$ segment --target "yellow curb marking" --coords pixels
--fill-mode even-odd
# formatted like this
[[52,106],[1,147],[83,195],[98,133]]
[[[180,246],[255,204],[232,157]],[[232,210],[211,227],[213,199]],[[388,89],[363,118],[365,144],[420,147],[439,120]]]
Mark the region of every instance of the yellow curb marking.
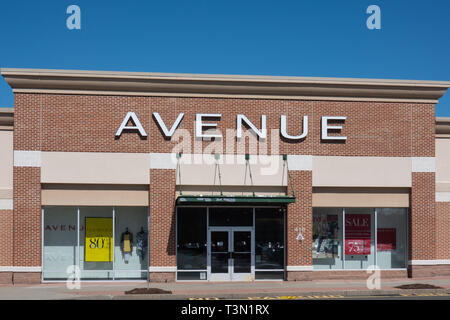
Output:
[[[250,297],[239,299],[235,300],[284,300],[307,299],[340,299],[346,297],[342,295],[316,295],[314,296],[282,296],[268,297],[270,296],[262,297]],[[402,293],[398,296],[405,297],[410,297],[414,296],[421,297],[446,296],[450,296],[450,294],[446,293]],[[204,298],[199,297],[195,298],[188,298],[188,300],[221,300],[220,298],[214,297],[206,297]],[[373,297],[376,298],[391,297],[389,296],[357,296],[355,297],[364,298],[369,298]]]

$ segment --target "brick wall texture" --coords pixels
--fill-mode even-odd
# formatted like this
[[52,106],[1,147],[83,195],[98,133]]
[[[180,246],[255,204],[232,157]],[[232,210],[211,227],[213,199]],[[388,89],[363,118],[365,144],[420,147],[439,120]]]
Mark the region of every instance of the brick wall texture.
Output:
[[150,266],[157,267],[176,266],[176,241],[175,194],[175,170],[150,170],[150,174],[152,181],[150,185]]
[[[180,112],[184,112],[185,116],[179,127],[190,132],[192,138],[185,143],[194,147],[194,122],[196,113],[219,113],[223,115],[220,120],[214,119],[222,133],[224,146],[233,144],[226,136],[226,129],[236,129],[236,114],[244,114],[259,128],[262,114],[267,116],[267,131],[280,129],[280,114],[288,115],[288,133],[295,135],[300,133],[303,114],[309,116],[309,135],[305,140],[295,142],[282,140],[276,154],[306,154],[338,156],[369,156],[408,157],[412,156],[429,157],[434,156],[434,105],[428,104],[352,102],[278,100],[200,98],[137,97],[69,95],[15,94],[15,150],[32,150],[78,152],[166,153],[171,151],[180,142],[175,139],[169,141],[165,140],[151,113],[158,112],[169,129]],[[320,139],[320,120],[323,115],[348,117],[340,134],[348,137],[347,143],[323,143]],[[148,134],[148,139],[141,139],[138,134],[123,134],[120,139],[115,140],[115,134],[128,111],[134,111]],[[255,154],[259,151],[249,141],[245,149],[239,150],[236,145],[234,152]],[[265,143],[261,142],[260,149],[266,147],[271,153],[272,141],[268,138]],[[203,141],[203,149],[212,142]]]
[[0,246],[0,266],[12,266],[13,262],[13,210],[0,210],[0,241],[1,245]]
[[[194,140],[195,113],[221,113],[221,120],[209,119],[216,123],[224,138],[214,143],[224,144],[219,153],[259,153],[266,148],[269,153],[333,156],[434,157],[434,137],[435,123],[434,104],[363,102],[353,102],[244,99],[111,96],[40,94],[15,94],[15,119],[14,150],[31,150],[73,152],[169,153],[182,141],[185,147],[197,145],[203,149],[212,143],[205,141],[199,143]],[[13,260],[14,266],[41,266],[41,233],[40,168],[14,168],[14,245]],[[435,187],[434,173],[415,173],[413,177],[410,218],[410,253],[413,259],[450,258],[448,249],[436,245],[436,239],[447,239],[443,228],[448,228],[448,210],[439,205],[435,215],[434,192]],[[175,170],[151,170],[150,199],[150,227],[151,233],[150,260],[151,266],[175,266]],[[311,250],[312,214],[312,181],[311,172],[292,172],[293,184],[297,202],[288,206],[287,221],[287,265],[299,266],[312,264]],[[256,145],[256,138],[249,134],[243,149],[236,146],[235,136],[227,137],[225,129],[236,129],[236,114],[244,114],[259,128],[262,113],[267,116],[268,139]],[[321,116],[347,116],[341,133],[330,133],[347,136],[347,142],[323,142],[320,138]],[[279,130],[282,113],[288,117],[288,133],[295,136],[301,132],[302,115],[309,115],[309,135],[305,140],[293,142],[280,138],[276,131],[276,141],[281,140],[278,148],[270,138],[272,130]],[[185,116],[179,128],[189,131],[191,137],[180,139],[175,137],[170,141],[165,139],[152,116],[152,112],[159,112],[169,129],[180,112],[184,112]],[[135,111],[149,137],[144,139],[135,133],[123,133],[119,140],[114,137],[116,132],[128,111]],[[298,233],[294,228],[303,228],[306,241],[299,245],[295,238]],[[0,225],[11,224],[10,214],[0,214]],[[153,276],[164,280],[174,276],[161,274]],[[0,257],[2,263],[12,258]]]
[[14,167],[14,200],[13,253],[13,260],[14,266],[22,266],[26,267],[41,266],[41,246],[42,248],[41,235],[42,231],[41,226],[41,198],[40,175],[40,168],[22,167]]
[[[312,171],[294,171],[290,173],[292,181],[292,187],[290,191],[294,190],[296,198],[296,202],[292,204],[289,204],[286,219],[286,232],[287,263],[288,266],[312,266],[312,216],[312,188],[310,187],[312,184]],[[302,241],[296,240],[297,236],[301,232],[305,240]]]
[[436,202],[436,235],[437,239],[436,258],[439,259],[450,259],[450,202]]
[[434,186],[435,177],[435,173],[413,173],[412,176],[411,201],[409,215],[409,233],[410,251],[409,256],[411,260],[425,260],[436,259],[436,225],[435,202],[435,188],[430,188],[430,184]]

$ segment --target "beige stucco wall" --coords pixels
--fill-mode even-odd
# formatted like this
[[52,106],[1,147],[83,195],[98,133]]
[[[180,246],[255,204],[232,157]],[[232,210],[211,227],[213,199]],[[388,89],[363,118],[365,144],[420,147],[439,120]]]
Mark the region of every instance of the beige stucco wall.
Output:
[[88,190],[54,189],[48,190],[43,188],[42,193],[42,205],[69,205],[76,206],[74,205],[95,206],[148,206],[149,200],[149,196],[148,191],[144,190]]
[[411,175],[412,167],[411,158],[377,157],[348,157],[318,156],[313,158],[313,187],[411,187]]
[[[87,184],[150,184],[149,167],[167,166],[175,170],[176,166],[167,154],[163,156],[164,163],[156,163],[149,154],[113,153],[82,153],[60,152],[41,152],[41,183]],[[280,156],[251,157],[250,166],[246,168],[244,156],[230,159],[231,164],[226,161],[220,165],[222,185],[227,186],[234,186],[251,185],[250,170],[253,178],[253,186],[287,186],[287,169],[283,169],[283,162]],[[218,171],[216,171],[215,161],[212,156],[197,163],[197,159],[192,158],[187,161],[187,156],[184,156],[180,168],[181,181],[177,176],[177,183],[184,185],[214,185],[214,177],[216,173],[216,185],[219,185]]]
[[393,190],[385,190],[382,192],[376,190],[370,191],[356,192],[348,191],[350,192],[335,191],[331,190],[326,192],[317,192],[313,193],[312,198],[313,207],[388,207],[398,207],[402,208],[409,207],[409,194],[408,190],[401,191]]
[[0,187],[0,199],[7,199],[12,198],[13,180],[13,131],[6,131],[0,130]]
[[435,150],[436,158],[436,182],[446,182],[450,183],[450,138],[437,138],[436,141],[436,152]]
[[119,153],[82,153],[60,152],[42,152],[41,157],[41,183],[91,184],[149,184],[149,154]]
[[212,156],[206,158],[200,159],[202,163],[195,163],[195,158],[189,158],[189,163],[181,162],[180,167],[180,180],[177,176],[177,184],[188,185],[219,185],[219,169],[220,167],[221,183],[224,186],[251,186],[250,171],[251,171],[254,186],[287,186],[287,168],[283,169],[283,161],[281,156],[256,156],[252,155],[249,162],[249,166],[246,166],[244,156],[232,156],[228,159],[221,159],[221,164],[216,168],[215,162]]
[[[41,157],[41,183],[90,184],[150,184],[149,170],[152,165],[157,166],[161,165],[151,160],[150,154],[112,153],[82,153],[42,152]],[[411,173],[412,169],[411,158],[393,157],[328,157],[316,156],[312,158],[313,187],[411,187]],[[249,168],[244,161],[238,157],[229,162],[221,158],[220,170],[221,176],[221,182],[223,186],[251,186],[250,169],[252,174],[254,186],[286,186],[288,182],[286,169],[281,156],[251,157]],[[188,162],[184,156],[180,166],[180,174],[177,178],[177,185],[219,185],[219,178],[217,169],[213,158],[196,162],[193,158]],[[164,156],[164,166],[170,160],[168,156]],[[172,169],[176,169],[176,164],[169,163]]]

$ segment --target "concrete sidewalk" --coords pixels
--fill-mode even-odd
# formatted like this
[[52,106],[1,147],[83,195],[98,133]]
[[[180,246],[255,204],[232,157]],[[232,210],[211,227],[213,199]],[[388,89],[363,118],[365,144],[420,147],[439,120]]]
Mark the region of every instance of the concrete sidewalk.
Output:
[[[189,282],[163,283],[151,283],[150,287],[171,291],[173,294],[141,295],[125,295],[125,291],[137,288],[146,288],[146,282],[127,283],[123,282],[105,283],[81,283],[81,289],[68,290],[65,283],[30,285],[0,285],[0,300],[42,300],[65,299],[174,299],[246,299],[250,297],[261,299],[275,297],[275,298],[328,297],[336,298],[381,295],[406,295],[431,294],[450,295],[450,277],[435,277],[431,278],[399,279],[387,279],[381,282],[381,288],[377,290],[368,290],[365,280],[330,280],[286,282],[270,281],[245,283],[241,282],[211,283]],[[397,289],[396,286],[419,283],[433,285],[443,289]]]

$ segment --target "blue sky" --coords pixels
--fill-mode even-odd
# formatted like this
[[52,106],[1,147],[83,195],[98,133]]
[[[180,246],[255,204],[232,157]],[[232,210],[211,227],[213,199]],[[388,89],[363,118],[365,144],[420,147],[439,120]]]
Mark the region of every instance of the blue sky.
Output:
[[[124,1],[84,0],[65,1],[61,0],[17,0],[13,1],[0,1],[0,67],[132,71],[155,72],[234,74],[406,79],[450,81],[450,0],[445,0],[338,0],[304,0],[286,1],[264,0],[183,0],[128,0]],[[68,30],[66,26],[66,9],[71,3],[81,7],[81,30]],[[381,8],[381,30],[368,30],[366,8],[373,3]],[[13,107],[13,93],[4,80],[0,78],[0,107]],[[437,116],[450,116],[450,92],[441,99],[436,109]]]

